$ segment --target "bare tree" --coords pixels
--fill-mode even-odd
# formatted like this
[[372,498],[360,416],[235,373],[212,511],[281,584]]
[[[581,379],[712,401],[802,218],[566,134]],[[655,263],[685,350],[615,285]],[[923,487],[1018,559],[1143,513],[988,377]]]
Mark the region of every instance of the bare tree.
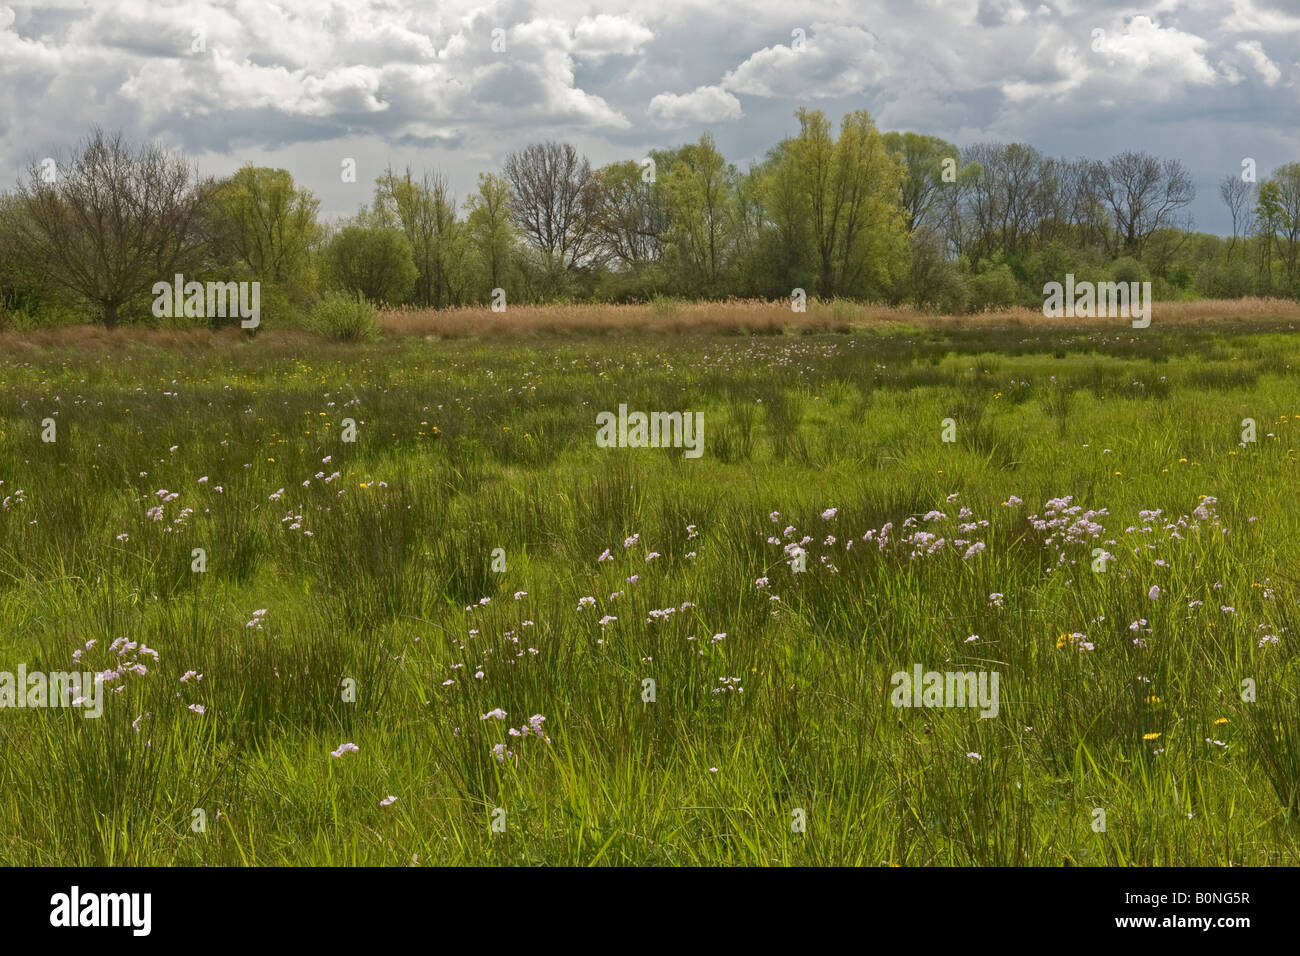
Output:
[[1112,213],[1117,231],[1117,238],[1126,254],[1139,258],[1146,240],[1157,230],[1171,227],[1190,228],[1191,222],[1176,222],[1179,211],[1191,203],[1196,196],[1191,174],[1178,160],[1162,160],[1147,153],[1127,151],[1094,166],[1100,191]]
[[975,240],[974,218],[967,215],[975,179],[983,172],[976,162],[963,167],[963,175],[958,177],[956,182],[948,184],[935,201],[935,218],[945,241],[945,254],[955,258],[968,254],[971,245]]
[[1105,245],[1109,217],[1106,212],[1099,181],[1093,163],[1085,158],[1064,162],[1061,167],[1062,177],[1063,202],[1068,210],[1068,220],[1074,235],[1074,242],[1086,249],[1101,247]]
[[1238,236],[1250,232],[1252,201],[1254,191],[1253,184],[1245,181],[1238,175],[1229,174],[1220,183],[1220,197],[1228,209],[1232,219],[1233,233],[1228,252],[1229,262]]
[[999,249],[1009,254],[1021,251],[1029,246],[1051,208],[1050,193],[1055,184],[1054,178],[1045,174],[1046,160],[1038,150],[1025,144],[981,143],[962,151],[964,162],[979,164],[979,174],[973,177],[968,195],[968,211],[972,219],[975,233],[970,251],[974,259],[987,257]]
[[553,275],[580,267],[593,250],[596,236],[594,226],[598,204],[598,183],[588,161],[569,144],[549,141],[530,145],[523,150],[508,155],[503,172],[511,188],[511,218],[526,240],[540,252]]
[[109,136],[97,127],[67,164],[59,165],[53,177],[37,162],[31,163],[17,188],[16,214],[7,218],[19,256],[47,263],[50,280],[99,306],[106,328],[117,328],[121,306],[190,263],[203,242],[199,218],[202,200],[193,166],[154,143],[133,152],[119,134]]

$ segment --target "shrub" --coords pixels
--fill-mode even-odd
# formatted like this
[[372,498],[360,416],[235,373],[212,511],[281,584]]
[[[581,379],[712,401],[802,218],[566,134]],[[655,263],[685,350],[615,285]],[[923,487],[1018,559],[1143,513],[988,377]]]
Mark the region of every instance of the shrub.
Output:
[[374,306],[358,293],[354,295],[338,292],[326,292],[312,310],[309,323],[311,330],[334,341],[347,342],[357,342],[369,339],[378,331],[379,325]]
[[393,228],[350,225],[345,227],[329,241],[324,251],[326,269],[334,286],[348,292],[359,293],[374,302],[394,304],[402,302],[410,292],[418,275],[410,244],[399,230]]
[[971,279],[969,306],[972,311],[1008,308],[1016,303],[1020,291],[1014,273],[1006,263],[999,263],[988,268]]
[[1142,267],[1133,257],[1119,257],[1111,263],[1110,268],[1111,281],[1128,283],[1141,282],[1150,277],[1144,275]]
[[935,274],[933,286],[931,292],[933,305],[941,314],[956,315],[967,311],[969,303],[969,293],[966,275],[956,263],[944,263],[943,267]]
[[1195,281],[1196,288],[1199,293],[1210,298],[1237,298],[1250,295],[1253,288],[1253,276],[1250,268],[1243,258],[1231,263],[1205,262],[1197,273]]
[[1168,279],[1161,277],[1155,277],[1152,281],[1152,298],[1157,301],[1195,301],[1197,297],[1195,289],[1189,287],[1185,289]]
[[931,227],[919,227],[912,237],[910,268],[899,276],[888,298],[894,305],[906,300],[912,301],[918,308],[952,314],[964,312],[967,306],[966,277],[962,262],[948,260],[945,255],[943,236]]

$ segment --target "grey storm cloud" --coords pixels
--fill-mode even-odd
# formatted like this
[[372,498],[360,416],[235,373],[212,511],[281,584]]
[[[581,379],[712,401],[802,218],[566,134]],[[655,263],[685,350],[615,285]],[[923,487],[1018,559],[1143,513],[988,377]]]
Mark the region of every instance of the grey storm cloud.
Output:
[[1103,157],[1125,149],[1143,149],[1186,162],[1198,184],[1196,216],[1200,228],[1223,228],[1213,184],[1249,156],[1265,171],[1300,157],[1297,81],[1300,76],[1300,14],[1292,0],[1163,0],[1143,5],[1103,0],[919,0],[793,3],[758,0],[738,8],[699,2],[601,2],[357,0],[323,3],[318,0],[106,0],[25,4],[0,0],[0,170],[10,182],[30,159],[67,150],[95,123],[187,150],[208,173],[224,173],[246,162],[284,166],[320,195],[328,214],[347,214],[368,197],[365,184],[342,184],[337,172],[343,159],[356,159],[362,180],[389,164],[442,168],[463,197],[479,172],[497,168],[507,152],[539,138],[567,138],[600,164],[713,133],[727,156],[743,166],[795,129],[794,109],[811,106],[833,115],[866,108],[882,129],[916,130],[964,145],[993,140],[1028,142],[1053,155]]

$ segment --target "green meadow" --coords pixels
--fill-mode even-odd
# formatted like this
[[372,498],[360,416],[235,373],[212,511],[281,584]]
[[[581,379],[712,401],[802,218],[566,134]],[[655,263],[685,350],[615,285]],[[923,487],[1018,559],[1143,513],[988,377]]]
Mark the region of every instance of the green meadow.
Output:
[[[7,338],[0,354],[0,671],[97,673],[101,717],[82,706],[27,706],[29,688],[0,680],[0,860],[4,865],[1291,865],[1300,861],[1300,534],[1300,344],[1290,322],[1265,318],[1161,325],[1042,322],[889,323],[832,333],[485,336],[433,340],[389,335],[352,345],[281,333],[131,335],[109,345]],[[704,449],[598,447],[596,416],[628,410],[702,413]],[[897,678],[921,672],[998,674],[996,714],[969,706],[898,706]]]

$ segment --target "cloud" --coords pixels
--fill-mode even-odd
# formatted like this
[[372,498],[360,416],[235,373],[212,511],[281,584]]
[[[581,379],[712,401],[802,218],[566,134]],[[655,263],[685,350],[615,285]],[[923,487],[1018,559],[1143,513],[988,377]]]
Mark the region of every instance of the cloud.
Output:
[[854,25],[814,22],[810,35],[791,38],[791,44],[767,47],[756,52],[722,78],[720,85],[729,91],[763,97],[806,98],[832,98],[860,93],[881,80],[887,71],[884,58],[876,49],[876,36],[864,29]]
[[1233,13],[1223,18],[1221,27],[1228,32],[1260,32],[1274,34],[1281,34],[1300,31],[1300,17],[1289,15],[1282,11],[1257,9],[1254,0],[1232,0]]
[[574,28],[573,52],[579,57],[602,57],[610,55],[630,56],[640,52],[647,43],[654,39],[654,32],[637,21],[607,14],[600,14],[595,17],[584,17]]
[[[391,161],[446,170],[461,196],[473,189],[479,171],[498,169],[506,152],[544,137],[570,141],[598,165],[674,143],[667,131],[712,124],[723,152],[737,164],[760,158],[775,141],[793,132],[794,107],[815,106],[833,118],[865,108],[882,128],[930,133],[961,145],[990,140],[1030,142],[1047,152],[1103,157],[1130,147],[1184,159],[1203,179],[1197,218],[1214,223],[1222,212],[1212,185],[1241,148],[1300,159],[1300,134],[1290,93],[1300,70],[1300,11],[1295,0],[922,0],[906,5],[890,0],[748,0],[742,11],[710,0],[408,0],[49,0],[0,0],[0,189],[12,184],[25,160],[66,151],[94,124],[186,150],[212,175],[249,162],[285,166],[318,192],[327,215],[350,213],[369,190],[365,178]],[[360,184],[339,183],[340,158],[357,158]],[[506,49],[493,50],[493,30],[501,30]],[[1093,30],[1105,32],[1094,50]]]
[[691,93],[680,95],[669,92],[661,93],[652,98],[648,106],[648,112],[657,125],[664,128],[676,128],[696,124],[709,124],[739,119],[743,115],[740,102],[735,96],[718,86],[700,86]]
[[1008,100],[1015,103],[1036,99],[1077,100],[1087,94],[1108,98],[1121,88],[1130,100],[1162,101],[1184,94],[1188,85],[1212,85],[1237,82],[1241,77],[1230,65],[1212,66],[1206,56],[1210,42],[1197,34],[1162,26],[1143,14],[1133,18],[1119,28],[1092,27],[1087,45],[1082,47],[1075,40],[1082,35],[1077,28],[1052,27],[1024,61],[1022,77],[1001,83],[1001,90]]
[[[460,129],[630,128],[630,120],[601,95],[580,88],[575,77],[575,59],[634,54],[653,38],[653,32],[633,19],[605,14],[564,20],[529,14],[505,26],[505,50],[494,50],[492,31],[499,18],[471,7],[460,17],[391,1],[335,5],[245,0],[238,18],[209,0],[194,0],[164,6],[141,0],[116,0],[75,12],[57,30],[19,33],[22,23],[10,7],[0,7],[0,108],[18,102],[11,89],[18,83],[50,95],[70,82],[84,85],[81,97],[66,96],[60,119],[69,123],[104,121],[140,128],[148,135],[191,126],[195,118],[210,117],[212,130],[238,130],[241,114],[256,130],[278,114],[283,129],[310,130],[316,136],[374,133],[399,139],[440,140]],[[112,101],[114,114],[105,118],[98,104]],[[22,125],[40,126],[38,117]],[[280,131],[264,131],[273,140]]]
[[1214,83],[1218,74],[1203,55],[1209,42],[1200,36],[1169,27],[1162,27],[1146,16],[1135,16],[1122,31],[1111,31],[1101,38],[1100,50],[1112,63],[1135,74],[1158,73],[1166,81],[1204,84]]
[[986,26],[993,26],[1001,24],[1018,24],[1031,15],[1018,0],[985,0],[981,3],[977,18],[978,22]]
[[1085,57],[1073,46],[1058,47],[1050,56],[1050,60],[1041,71],[1042,78],[1033,80],[1015,80],[1003,84],[1001,90],[1009,101],[1016,102],[1046,97],[1056,99],[1075,91],[1086,82],[1091,73]]
[[1274,86],[1282,77],[1281,71],[1269,58],[1265,52],[1259,40],[1237,42],[1235,49],[1242,53],[1250,60],[1251,64],[1260,75],[1267,86]]

